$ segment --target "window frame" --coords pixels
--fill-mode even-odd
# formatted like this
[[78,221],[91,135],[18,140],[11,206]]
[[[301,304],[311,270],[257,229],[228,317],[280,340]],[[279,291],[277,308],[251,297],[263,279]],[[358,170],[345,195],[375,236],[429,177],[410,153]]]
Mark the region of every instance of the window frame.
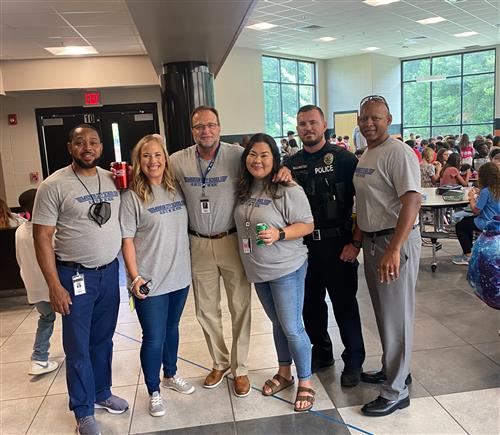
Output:
[[[311,104],[317,105],[317,69],[316,62],[293,58],[275,56],[264,54],[262,56],[261,65],[263,65],[262,59],[267,58],[276,59],[278,63],[278,81],[268,80],[264,80],[264,72],[262,68],[262,79],[264,95],[264,125],[266,125],[266,117],[267,113],[266,109],[265,86],[267,84],[274,84],[278,85],[279,93],[279,106],[280,136],[273,136],[277,139],[286,138],[287,136],[286,131],[284,131],[283,106],[283,85],[288,86],[293,85],[296,89],[296,96],[299,109],[301,106],[300,86],[308,87],[312,87],[314,100]],[[281,60],[286,61],[291,61],[295,62],[297,74],[297,82],[291,82],[283,81],[281,73]],[[299,63],[303,63],[312,65],[312,78],[313,76],[312,84],[301,82],[300,77]]]
[[[424,128],[428,128],[432,138],[432,133],[433,129],[444,127],[455,128],[460,131],[456,133],[462,133],[469,126],[475,126],[480,125],[491,126],[490,130],[494,130],[495,116],[496,80],[496,63],[498,54],[496,48],[487,48],[487,49],[449,53],[436,56],[427,56],[400,60],[401,84],[401,132],[409,129]],[[404,80],[404,63],[409,62],[426,59],[430,60],[429,70],[431,75],[433,75],[433,59],[452,56],[460,55],[460,74],[446,75],[446,78],[460,78],[460,123],[456,124],[436,125],[433,122],[433,86],[434,82],[430,82],[429,99],[429,123],[424,125],[405,125],[404,110],[405,105],[404,96],[404,85],[407,83],[416,83],[416,79]],[[476,122],[464,123],[463,119],[464,97],[464,77],[480,76],[478,75],[493,75],[493,81],[492,118],[490,122]],[[470,54],[479,53],[481,52],[494,52],[494,58],[493,67],[492,71],[472,73],[464,73],[464,56]]]

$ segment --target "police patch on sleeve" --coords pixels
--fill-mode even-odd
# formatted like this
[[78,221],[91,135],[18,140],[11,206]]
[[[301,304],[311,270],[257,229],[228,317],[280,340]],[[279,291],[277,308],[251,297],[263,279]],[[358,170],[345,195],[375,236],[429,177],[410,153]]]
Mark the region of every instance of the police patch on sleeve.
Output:
[[334,157],[332,153],[326,153],[324,157],[324,163],[327,165],[331,165],[333,163]]

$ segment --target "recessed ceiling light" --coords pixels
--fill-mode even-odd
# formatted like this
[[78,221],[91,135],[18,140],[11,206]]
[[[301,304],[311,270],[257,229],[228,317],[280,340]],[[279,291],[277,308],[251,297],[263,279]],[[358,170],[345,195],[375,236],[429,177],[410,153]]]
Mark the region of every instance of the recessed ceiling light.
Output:
[[314,41],[329,42],[336,40],[336,38],[332,37],[321,37],[319,38],[314,40]]
[[436,17],[431,17],[426,19],[418,20],[416,21],[419,23],[424,25],[433,24],[441,22],[446,21],[446,19],[442,17],[438,16],[434,16]]
[[371,6],[380,6],[389,4],[401,1],[399,0],[364,0],[363,3],[365,3]]
[[373,47],[367,47],[362,50],[369,51],[375,51],[380,49],[381,48],[377,47],[371,46]]
[[44,49],[55,55],[79,55],[94,54],[98,54],[98,51],[94,47],[89,45],[90,46],[65,46],[49,47],[45,47]]
[[478,32],[472,31],[468,31],[466,32],[465,32],[454,34],[455,37],[466,37],[476,35],[478,34]]
[[267,30],[272,28],[277,27],[277,25],[265,22],[260,22],[262,23],[257,23],[253,25],[247,26],[245,27],[247,28],[255,30]]

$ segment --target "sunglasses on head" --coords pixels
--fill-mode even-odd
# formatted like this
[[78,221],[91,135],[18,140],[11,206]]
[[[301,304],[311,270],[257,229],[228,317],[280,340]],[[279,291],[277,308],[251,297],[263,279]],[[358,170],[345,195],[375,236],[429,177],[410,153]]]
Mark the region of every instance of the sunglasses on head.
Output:
[[99,203],[94,203],[90,206],[88,214],[89,219],[95,222],[100,226],[104,225],[110,219],[111,213],[111,206],[109,202],[97,202]]
[[363,98],[360,103],[360,109],[368,102],[373,101],[380,102],[384,104],[390,113],[390,110],[388,104],[386,100],[383,96],[377,95],[371,95]]

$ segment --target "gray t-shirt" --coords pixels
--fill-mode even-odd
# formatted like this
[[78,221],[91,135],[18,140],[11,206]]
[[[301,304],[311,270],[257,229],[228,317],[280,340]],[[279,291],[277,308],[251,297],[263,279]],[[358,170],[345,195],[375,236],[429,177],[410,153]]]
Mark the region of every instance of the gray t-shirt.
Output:
[[374,232],[396,227],[398,217],[402,205],[399,198],[409,191],[421,192],[420,170],[418,160],[412,149],[400,141],[390,137],[386,141],[372,149],[367,148],[359,160],[353,180],[356,191],[356,203],[357,223],[361,230],[368,232]]
[[[202,181],[203,176],[206,172],[210,162],[198,157],[195,145],[175,153],[170,157],[177,180],[185,197],[189,216],[189,228],[201,234],[208,235],[215,235],[234,228],[233,210],[236,202],[237,188],[239,182],[241,159],[243,151],[242,147],[221,142],[220,147],[212,167],[206,177],[205,197],[203,196]],[[210,213],[201,213],[201,199],[208,199]]]
[[149,296],[156,296],[184,288],[190,284],[191,273],[189,243],[187,231],[188,218],[184,199],[179,190],[174,194],[165,190],[162,186],[152,186],[154,197],[151,203],[145,205],[133,191],[123,192],[120,211],[120,219],[123,238],[133,238],[136,254],[136,258],[138,271],[144,279],[151,279]]
[[[235,208],[234,215],[238,233],[240,256],[249,282],[264,282],[276,279],[293,272],[299,268],[307,258],[307,248],[303,243],[302,239],[278,241],[268,246],[256,246],[256,223],[263,223],[276,228],[282,228],[295,223],[313,223],[313,218],[308,199],[300,185],[294,185],[286,187],[280,185],[277,193],[280,197],[273,200],[267,193],[261,194],[262,188],[260,183],[256,183],[253,187],[251,195],[245,204],[238,203]],[[242,239],[247,237],[251,239],[252,250],[251,254],[244,254],[242,246]],[[251,225],[246,233],[245,221],[248,216]],[[252,211],[252,204],[255,204]]]
[[[121,247],[121,232],[119,222],[120,195],[115,186],[110,172],[97,167],[101,185],[100,195],[98,175],[86,176],[78,175],[80,182],[70,165],[55,172],[44,181],[38,189],[35,201],[32,223],[56,227],[55,241],[54,246],[56,256],[59,260],[76,262],[91,268],[101,266],[109,263],[115,259]],[[111,206],[111,217],[102,227],[89,218],[89,210],[94,201],[99,202],[109,202]]]

